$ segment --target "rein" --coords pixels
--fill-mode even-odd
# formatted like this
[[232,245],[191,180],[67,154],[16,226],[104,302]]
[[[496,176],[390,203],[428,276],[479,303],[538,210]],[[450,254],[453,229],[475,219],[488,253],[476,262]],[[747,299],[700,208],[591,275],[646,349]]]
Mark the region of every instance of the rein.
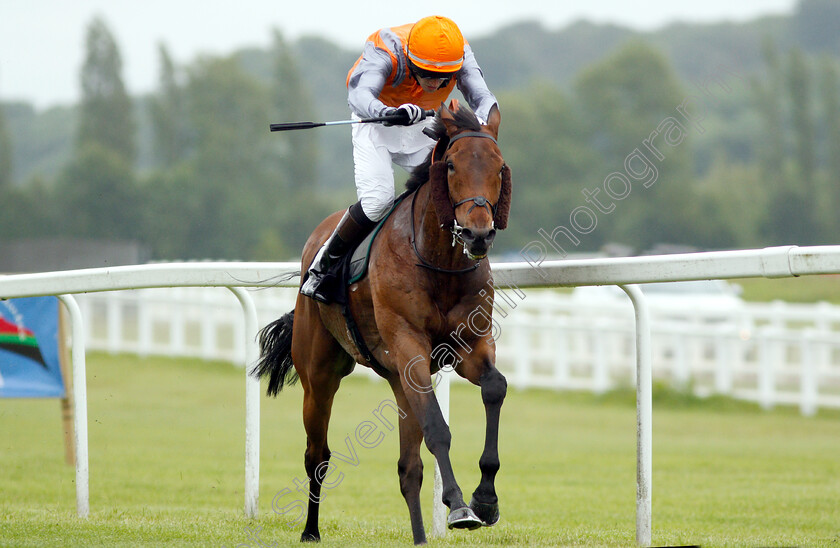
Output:
[[[418,193],[416,190],[412,198],[411,211],[411,241],[413,249],[420,262],[415,265],[440,273],[458,274],[467,273],[475,270],[481,265],[480,260],[473,265],[462,269],[445,269],[435,266],[430,263],[420,254],[416,241],[416,230],[414,222],[414,217],[416,198]],[[488,208],[491,213],[491,217],[495,215],[496,208],[485,196],[476,196],[459,201],[453,205],[453,209],[459,206],[472,201],[473,204],[468,211],[469,214],[476,206]],[[454,142],[461,138],[470,137],[487,138],[497,144],[496,139],[490,135],[482,132],[469,131],[460,133],[450,139],[441,157],[449,150]],[[452,229],[453,237],[453,246],[455,245],[455,241],[460,238],[461,228],[455,219],[455,225]],[[434,163],[435,152],[433,150],[432,157]]]

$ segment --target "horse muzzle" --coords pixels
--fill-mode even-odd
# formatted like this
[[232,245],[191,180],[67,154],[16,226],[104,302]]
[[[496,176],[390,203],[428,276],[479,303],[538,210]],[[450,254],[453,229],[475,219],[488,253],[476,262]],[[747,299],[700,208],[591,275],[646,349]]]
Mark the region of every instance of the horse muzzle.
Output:
[[492,246],[496,235],[496,229],[491,227],[487,229],[473,229],[465,227],[459,227],[460,229],[456,234],[457,238],[460,239],[464,246],[464,252],[472,260],[482,259],[486,257],[489,250]]

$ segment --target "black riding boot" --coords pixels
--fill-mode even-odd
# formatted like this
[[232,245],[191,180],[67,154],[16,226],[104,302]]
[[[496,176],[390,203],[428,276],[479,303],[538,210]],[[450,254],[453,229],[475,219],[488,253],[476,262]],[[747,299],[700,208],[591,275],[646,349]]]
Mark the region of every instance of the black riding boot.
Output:
[[352,248],[359,244],[376,224],[365,216],[358,202],[347,210],[332,234],[322,246],[313,260],[308,270],[306,279],[300,289],[300,293],[326,304],[331,303],[331,296],[324,284],[325,280],[331,276],[330,269]]

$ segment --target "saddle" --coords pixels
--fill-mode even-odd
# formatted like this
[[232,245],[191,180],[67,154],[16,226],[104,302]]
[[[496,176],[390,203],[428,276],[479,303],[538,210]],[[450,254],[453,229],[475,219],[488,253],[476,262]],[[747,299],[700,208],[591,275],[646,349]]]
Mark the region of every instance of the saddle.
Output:
[[409,192],[405,192],[395,199],[394,203],[387,214],[359,244],[334,265],[330,269],[325,278],[323,288],[329,295],[332,301],[338,304],[345,319],[346,325],[356,347],[376,372],[382,376],[386,376],[389,372],[375,358],[366,344],[349,308],[348,301],[348,287],[364,278],[367,274],[371,249],[384,224]]
[[345,268],[345,283],[341,284],[345,291],[348,286],[361,280],[367,275],[369,262],[369,257],[373,242],[387,220],[402,200],[402,196],[396,200],[387,214],[354,250],[348,254],[349,258]]
[[397,198],[391,208],[382,220],[380,220],[374,228],[355,248],[351,248],[342,258],[332,265],[326,275],[321,289],[328,294],[331,301],[343,305],[347,305],[347,287],[365,278],[368,272],[369,258],[374,241],[380,232],[384,224],[405,196],[404,194]]

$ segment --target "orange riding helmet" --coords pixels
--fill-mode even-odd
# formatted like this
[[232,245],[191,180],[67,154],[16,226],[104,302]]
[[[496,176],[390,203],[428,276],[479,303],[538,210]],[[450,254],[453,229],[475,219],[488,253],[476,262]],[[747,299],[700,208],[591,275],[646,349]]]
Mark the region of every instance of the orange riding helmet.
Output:
[[421,19],[414,24],[409,34],[406,49],[407,56],[411,64],[422,73],[453,73],[459,71],[463,65],[465,40],[459,28],[451,19],[441,16],[429,16]]

